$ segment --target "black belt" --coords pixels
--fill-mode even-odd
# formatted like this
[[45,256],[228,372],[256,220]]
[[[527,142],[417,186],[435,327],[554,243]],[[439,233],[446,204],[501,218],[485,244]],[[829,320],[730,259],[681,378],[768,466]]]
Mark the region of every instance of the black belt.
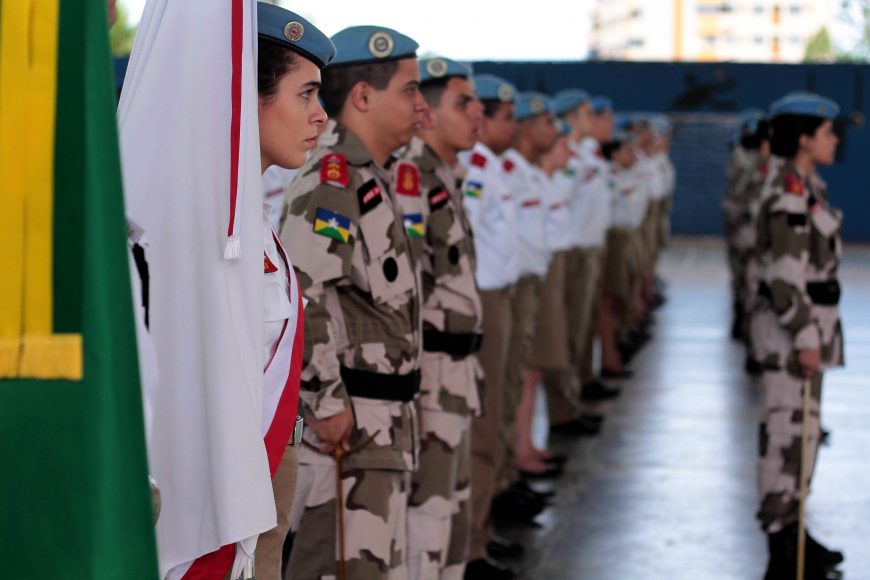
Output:
[[[813,303],[819,305],[833,306],[838,304],[841,296],[841,287],[837,280],[820,282],[806,282],[806,291]],[[765,282],[761,282],[759,286],[759,295],[770,300],[772,296],[770,288]]]
[[483,341],[483,334],[479,332],[459,334],[447,333],[431,330],[425,330],[423,334],[423,342],[424,350],[428,352],[441,352],[460,357],[477,353],[480,349]]
[[411,373],[403,375],[393,374],[384,374],[347,368],[343,366],[339,370],[349,396],[390,401],[407,402],[411,401],[420,390],[420,371],[416,370]]

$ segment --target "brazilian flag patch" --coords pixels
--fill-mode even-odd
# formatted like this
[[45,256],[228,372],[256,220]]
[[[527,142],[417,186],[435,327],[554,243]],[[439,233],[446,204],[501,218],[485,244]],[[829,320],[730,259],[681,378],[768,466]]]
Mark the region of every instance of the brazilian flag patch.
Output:
[[464,192],[466,196],[474,198],[480,198],[482,194],[482,185],[477,182],[468,181],[466,185]]
[[317,210],[313,228],[315,233],[328,237],[343,243],[347,243],[349,238],[350,218],[328,210],[324,208],[318,208]]
[[417,238],[425,236],[425,226],[422,214],[408,214],[404,216],[404,226],[410,238]]

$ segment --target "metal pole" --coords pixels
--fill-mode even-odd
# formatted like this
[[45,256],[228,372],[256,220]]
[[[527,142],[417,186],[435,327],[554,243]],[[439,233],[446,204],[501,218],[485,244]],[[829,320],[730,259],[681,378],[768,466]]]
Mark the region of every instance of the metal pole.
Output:
[[796,580],[804,580],[805,574],[806,528],[805,522],[806,510],[806,501],[808,493],[809,469],[808,453],[809,433],[810,393],[812,386],[812,378],[806,378],[803,383],[802,404],[801,458],[799,488],[799,509]]

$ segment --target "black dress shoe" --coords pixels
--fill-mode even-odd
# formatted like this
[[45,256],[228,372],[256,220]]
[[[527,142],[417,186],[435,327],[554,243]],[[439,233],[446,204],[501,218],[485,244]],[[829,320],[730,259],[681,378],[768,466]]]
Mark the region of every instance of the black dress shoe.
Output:
[[522,480],[517,480],[510,485],[509,489],[510,489],[519,493],[529,494],[535,497],[541,498],[544,500],[549,500],[555,497],[556,493],[551,487],[543,488],[539,485],[534,487],[531,486],[528,481]]
[[464,580],[511,580],[517,577],[517,571],[512,567],[499,562],[491,558],[485,558],[472,561],[467,563],[464,575]]
[[[585,401],[598,401],[611,399],[621,395],[621,388],[607,383],[599,379],[596,379],[582,386],[581,391],[581,399]],[[595,419],[599,422],[603,420],[603,416],[598,415],[601,419]]]
[[[790,580],[796,577],[797,557],[797,525],[793,524],[774,534],[768,534],[769,561],[764,580]],[[816,542],[814,547],[808,536],[807,549],[805,555],[805,569],[804,580],[835,580],[841,577],[841,573],[835,569],[837,563],[829,563],[838,557],[842,558],[842,553],[828,550]]]
[[615,370],[606,368],[602,368],[601,373],[602,378],[621,379],[627,379],[632,377],[634,373],[630,370],[626,368],[620,371]]
[[495,521],[507,524],[529,524],[534,522],[534,518],[547,507],[546,499],[529,494],[524,494],[514,490],[508,489],[496,495],[491,502],[491,518]]
[[597,435],[600,431],[600,423],[586,420],[581,415],[568,421],[551,425],[550,430],[551,434],[558,435],[581,436],[592,436]]
[[542,471],[537,471],[533,472],[531,471],[519,470],[520,477],[527,479],[551,479],[556,478],[562,475],[563,470],[562,466],[552,463],[547,463],[546,468]]
[[561,466],[563,466],[568,460],[568,456],[561,454],[552,454],[545,460],[549,463],[555,464]]
[[582,412],[580,415],[584,420],[597,423],[602,424],[606,418],[604,414],[600,413]]
[[831,432],[823,427],[821,427],[820,433],[820,437],[819,442],[823,445],[829,445]]
[[827,567],[831,568],[835,567],[844,561],[844,554],[838,550],[831,550],[820,543],[806,531],[806,552],[808,558],[817,560]]
[[507,539],[495,534],[487,544],[487,554],[492,558],[496,560],[503,559],[511,559],[522,558],[525,553],[525,549],[522,544]]

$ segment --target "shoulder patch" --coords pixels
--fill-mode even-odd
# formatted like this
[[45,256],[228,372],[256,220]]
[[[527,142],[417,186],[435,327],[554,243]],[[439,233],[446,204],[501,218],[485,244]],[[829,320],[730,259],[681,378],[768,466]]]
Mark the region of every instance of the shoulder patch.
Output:
[[471,165],[476,167],[483,168],[486,166],[487,160],[485,156],[476,152],[471,155]]
[[345,188],[349,185],[349,175],[346,158],[342,155],[337,153],[332,153],[323,157],[321,163],[320,182],[334,185]]
[[435,211],[445,206],[449,199],[449,194],[443,186],[438,186],[429,192],[428,199],[430,210]]
[[800,177],[793,173],[788,173],[785,177],[785,184],[786,192],[791,194],[798,195],[804,195],[804,186],[803,182]]
[[413,214],[406,214],[403,218],[403,224],[409,237],[418,238],[425,236],[426,230],[423,215],[418,213]]
[[323,208],[318,208],[317,210],[313,227],[315,233],[331,238],[341,243],[347,243],[349,239],[350,218]]
[[401,195],[416,196],[420,196],[420,181],[419,172],[416,166],[412,164],[402,162],[397,166],[396,192]]
[[371,179],[358,188],[357,193],[361,214],[365,214],[379,205],[383,200],[383,195],[381,187],[375,179]]
[[503,162],[503,170],[509,173],[513,170],[515,166],[513,162],[506,158]]
[[467,197],[476,198],[482,198],[482,184],[479,182],[469,181],[465,184],[464,193]]

